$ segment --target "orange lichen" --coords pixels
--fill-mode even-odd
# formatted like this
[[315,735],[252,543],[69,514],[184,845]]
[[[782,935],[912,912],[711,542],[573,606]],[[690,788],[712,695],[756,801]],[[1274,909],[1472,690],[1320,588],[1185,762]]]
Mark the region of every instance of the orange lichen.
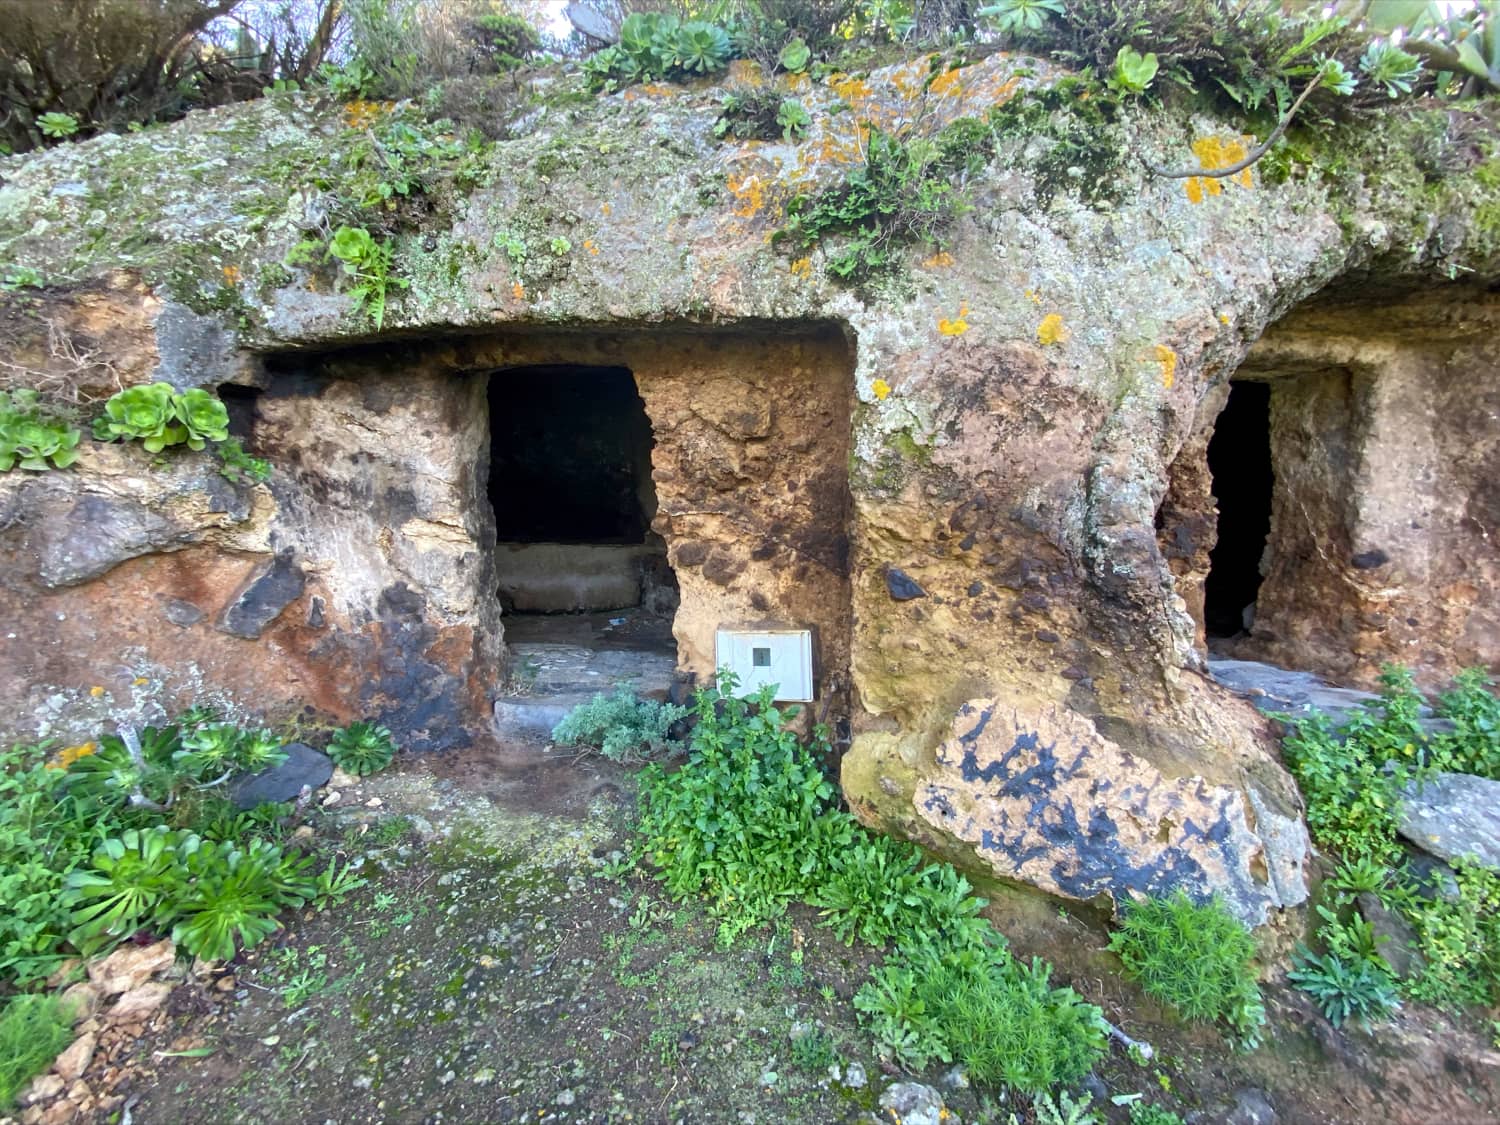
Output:
[[97,685],[90,688],[89,693],[92,698],[99,698],[105,694],[105,688]]
[[964,88],[958,69],[946,71],[933,79],[927,88],[931,93],[938,96],[954,96],[962,93]]
[[951,267],[956,263],[952,254],[946,251],[938,251],[923,261],[922,265],[926,268],[934,269]]
[[870,99],[873,95],[873,91],[868,82],[855,76],[839,73],[830,76],[828,82],[829,86],[839,98],[852,104]]
[[807,279],[811,277],[812,269],[812,264],[809,257],[804,257],[793,260],[789,265],[789,273],[795,276],[803,279]]
[[760,87],[765,84],[766,76],[761,66],[752,60],[744,59],[737,59],[730,62],[727,73],[728,82],[732,84],[755,87]]
[[222,272],[226,282],[232,285],[238,283],[240,276],[240,271],[238,267],[233,265],[227,265],[222,268]]
[[1062,316],[1057,313],[1049,313],[1042,320],[1037,329],[1037,335],[1041,344],[1045,346],[1055,345],[1066,341],[1069,335],[1068,329],[1064,325]]
[[[1226,140],[1210,135],[1194,141],[1191,147],[1202,168],[1208,172],[1229,167],[1245,159],[1249,152],[1244,141],[1237,138]],[[1248,167],[1228,177],[1192,176],[1185,181],[1185,189],[1188,199],[1195,204],[1201,203],[1207,195],[1221,195],[1223,190],[1222,183],[1225,178],[1247,188],[1253,187],[1253,169]]]
[[600,209],[601,213],[606,217],[610,217],[612,210],[612,206],[608,201],[601,204]]
[[591,255],[599,255],[599,249],[592,239],[585,239],[582,244],[583,248]]
[[393,108],[394,103],[357,99],[346,104],[343,111],[346,127],[353,129],[365,129],[372,125]]
[[873,381],[871,389],[877,400],[882,401],[889,396],[892,390],[891,386],[883,379],[878,378]]
[[48,769],[65,770],[75,762],[96,752],[98,746],[93,742],[85,742],[85,743],[65,748],[59,751],[54,759],[46,763]]
[[518,281],[513,283],[512,288],[512,295],[515,300],[525,300],[525,293],[524,286]]
[[1162,384],[1164,388],[1170,390],[1175,382],[1175,372],[1178,361],[1177,355],[1173,349],[1163,344],[1156,344],[1153,350],[1156,361],[1160,367]]
[[727,180],[727,188],[737,202],[737,206],[731,211],[735,215],[742,218],[751,218],[762,212],[765,207],[765,185],[760,175],[753,173],[743,176],[730,174]]
[[945,336],[959,336],[967,332],[970,327],[966,319],[968,308],[966,302],[960,306],[956,316],[951,319],[945,317],[938,320],[937,327],[939,333]]

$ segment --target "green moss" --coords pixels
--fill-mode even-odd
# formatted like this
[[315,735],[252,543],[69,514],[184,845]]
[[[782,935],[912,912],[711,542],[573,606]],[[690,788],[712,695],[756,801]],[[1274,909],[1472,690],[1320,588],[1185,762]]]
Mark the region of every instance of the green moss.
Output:
[[1048,88],[1022,93],[990,111],[988,123],[1000,140],[1019,139],[1024,153],[1037,141],[1041,152],[1030,158],[1038,204],[1045,209],[1059,193],[1074,194],[1093,207],[1111,207],[1123,200],[1129,178],[1125,174],[1126,149],[1115,133],[1120,106],[1104,87],[1084,76],[1064,78]]

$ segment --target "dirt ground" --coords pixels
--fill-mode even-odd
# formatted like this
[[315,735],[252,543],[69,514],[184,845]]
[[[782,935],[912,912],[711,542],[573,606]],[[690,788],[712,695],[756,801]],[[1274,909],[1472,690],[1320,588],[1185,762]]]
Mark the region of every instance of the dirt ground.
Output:
[[[613,873],[629,831],[632,784],[628,771],[535,747],[490,745],[447,757],[410,760],[345,792],[313,818],[317,847],[363,865],[370,882],[340,905],[300,915],[273,939],[226,968],[233,982],[204,977],[176,989],[166,1030],[138,1043],[118,1120],[137,1125],[244,1122],[890,1122],[876,1101],[885,1086],[911,1077],[943,1090],[952,1122],[1033,1121],[1024,1099],[972,1088],[953,1067],[909,1077],[882,1060],[849,1003],[876,955],[843,946],[803,907],[726,951],[716,947],[714,921],[694,904],[670,902],[650,878]],[[1299,994],[1268,984],[1271,1033],[1259,1051],[1236,1054],[1214,1030],[1183,1027],[1118,975],[1101,931],[1063,913],[1050,928],[1032,918],[1010,930],[995,908],[1018,953],[1039,953],[1131,1037],[1153,1043],[1157,1057],[1141,1066],[1116,1046],[1088,1085],[1110,1121],[1128,1118],[1110,1098],[1134,1093],[1201,1123],[1500,1122],[1500,1055],[1478,1034],[1429,1011],[1408,1010],[1372,1034],[1331,1030]]]

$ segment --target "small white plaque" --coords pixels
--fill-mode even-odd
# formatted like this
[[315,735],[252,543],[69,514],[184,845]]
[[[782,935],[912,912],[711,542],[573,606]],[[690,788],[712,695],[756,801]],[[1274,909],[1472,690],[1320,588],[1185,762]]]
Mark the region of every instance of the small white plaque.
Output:
[[813,695],[811,630],[748,631],[719,629],[716,634],[716,667],[728,669],[738,678],[740,694],[750,694],[769,684],[777,685],[775,699],[780,702],[812,702]]

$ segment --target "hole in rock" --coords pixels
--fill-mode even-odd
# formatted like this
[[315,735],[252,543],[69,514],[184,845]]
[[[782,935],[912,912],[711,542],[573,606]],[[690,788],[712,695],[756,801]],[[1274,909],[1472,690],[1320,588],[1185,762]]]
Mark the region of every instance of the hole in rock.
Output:
[[[652,428],[631,371],[625,367],[555,366],[511,367],[489,377],[490,463],[488,494],[495,518],[497,591],[505,614],[505,639],[521,675],[530,661],[548,666],[562,657],[558,646],[595,652],[660,653],[663,675],[669,675],[677,654],[670,627],[678,601],[677,581],[667,560],[665,541],[649,527],[658,507],[651,474]],[[632,679],[644,669],[635,664],[628,668],[589,667],[585,673],[602,681]]]
[[218,396],[225,406],[228,417],[228,431],[231,437],[238,439],[248,451],[252,448],[254,440],[254,429],[258,413],[258,403],[261,393],[261,389],[230,383],[222,383],[217,388]]
[[1262,563],[1270,530],[1274,478],[1270,438],[1270,385],[1260,382],[1233,382],[1226,405],[1217,419],[1207,454],[1217,512],[1217,542],[1210,554],[1210,566],[1204,589],[1204,625],[1208,637],[1228,638],[1250,631],[1262,579]]

